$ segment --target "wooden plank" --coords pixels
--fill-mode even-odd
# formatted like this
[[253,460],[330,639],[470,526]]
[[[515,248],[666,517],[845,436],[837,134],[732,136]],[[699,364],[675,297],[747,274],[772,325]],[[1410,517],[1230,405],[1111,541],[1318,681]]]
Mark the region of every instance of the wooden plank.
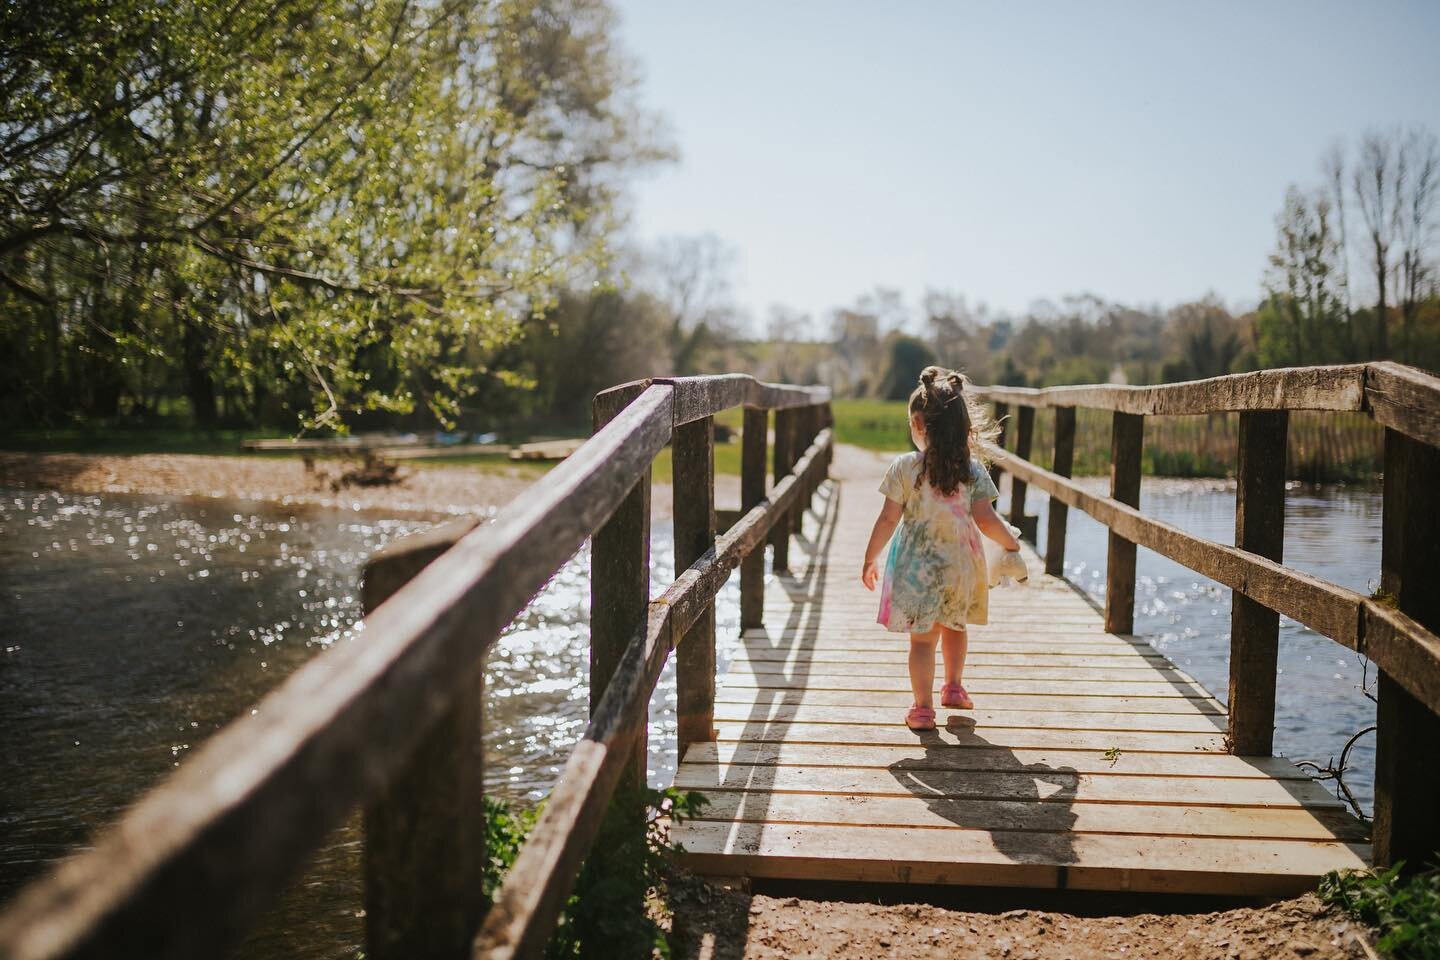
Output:
[[[1060,698],[1078,695],[1143,696],[1183,696],[1209,698],[1210,694],[1198,685],[1175,681],[1164,683],[1137,681],[1090,681],[990,679],[978,678],[965,684],[971,695],[984,695],[992,693],[1021,693],[1044,694]],[[724,677],[723,686],[730,689],[761,688],[776,690],[827,689],[838,690],[909,690],[909,681],[905,674],[897,671],[889,674],[865,677],[843,677],[813,676],[797,680],[779,676],[749,676],[731,674]]]
[[1367,374],[1379,364],[1349,364],[1343,365],[1272,369],[1179,383],[1150,386],[1092,385],[1033,388],[978,386],[970,388],[975,394],[996,401],[1027,406],[1061,406],[1084,407],[1138,415],[1201,415],[1219,412],[1257,410],[1303,410],[1356,411],[1364,409],[1368,399]]
[[[715,548],[713,419],[708,416],[676,426],[672,444],[675,569],[682,572]],[[676,667],[677,740],[681,754],[692,743],[712,739],[716,668],[715,611],[712,603],[706,604],[678,647]]]
[[[1028,517],[1025,512],[1026,484],[1022,479],[1012,477],[1011,484],[1009,522],[1019,529],[1027,540],[1033,540],[1035,535],[1035,525],[1034,518]],[[1026,460],[1030,459],[1034,424],[1035,408],[1028,406],[1019,407],[1015,452],[1016,456]]]
[[[1058,697],[1057,705],[1047,710],[1012,709],[987,700],[958,716],[981,733],[995,727],[1026,727],[1102,731],[1207,732],[1224,730],[1224,721],[1198,711],[1191,713],[1102,713],[1066,710]],[[777,702],[768,704],[758,698],[747,703],[718,702],[715,707],[716,722],[848,723],[866,724],[899,722],[899,718],[884,709],[866,705],[827,705],[810,702]],[[942,710],[941,717],[957,716]]]
[[1376,422],[1430,446],[1440,446],[1440,378],[1415,368],[1389,361],[1366,364],[1364,391],[1364,404]]
[[[1365,841],[1365,830],[1358,822],[1335,809],[1312,810],[1295,807],[1172,806],[1136,803],[1083,802],[1065,793],[1062,800],[1023,801],[931,796],[813,795],[743,792],[710,789],[706,794],[710,802],[697,819],[704,821],[897,827],[946,831],[935,836],[936,842],[947,843],[953,830],[1062,832],[1068,834],[1121,834],[1142,838],[1158,836],[1230,838],[1239,840],[1278,839]],[[919,791],[930,786],[926,774],[915,772]]]
[[[366,954],[379,958],[447,958],[463,955],[488,905],[482,893],[483,863],[468,852],[484,846],[483,669],[473,669],[467,683],[461,684],[451,708],[436,721],[398,774],[365,806],[363,820],[363,866]],[[463,518],[395,542],[374,553],[366,566],[362,587],[362,604],[367,616],[478,525],[474,518]]]
[[[1104,625],[1107,632],[1128,633],[1133,632],[1136,568],[1136,544],[1116,532],[1112,526],[1108,539]],[[1113,416],[1110,473],[1110,497],[1116,501],[1133,507],[1138,505],[1139,499],[1144,422],[1142,417],[1117,411]]]
[[[1229,661],[1229,740],[1233,753],[1266,756],[1273,752],[1279,621],[1278,613],[1239,592],[1232,592],[1231,649]],[[1235,530],[1235,547],[1279,563],[1283,561],[1284,507],[1288,418],[1287,411],[1249,411],[1240,413]]]
[[1089,493],[1074,483],[991,448],[986,452],[1009,472],[1025,474],[1029,483],[1065,500],[1070,506],[1079,508],[1127,540],[1156,551],[1307,626],[1351,648],[1360,643],[1361,604],[1365,598],[1358,593],[1235,548],[1197,537],[1173,525],[1144,516],[1135,507]]
[[[962,723],[952,727],[942,726],[937,732],[936,744],[958,744],[964,746],[1087,749],[1101,755],[1110,750],[1189,754],[1202,751],[1225,753],[1224,737],[1217,735],[1120,731],[1052,730],[1041,728],[997,727],[978,732]],[[717,722],[717,741],[777,742],[784,741],[823,744],[856,744],[913,745],[918,738],[898,721],[890,724],[865,725],[855,724],[806,724],[754,721],[743,723]]]
[[[1408,873],[1418,871],[1440,858],[1440,714],[1412,694],[1395,675],[1381,669],[1378,687],[1374,835],[1376,863],[1388,866],[1403,862]],[[1440,558],[1440,512],[1433,501],[1435,491],[1440,490],[1440,449],[1387,427],[1385,442],[1385,463],[1381,586],[1402,613],[1427,630],[1440,629],[1440,590],[1436,589]],[[1426,637],[1412,637],[1409,656],[1420,657],[1435,650]],[[1389,620],[1392,629],[1402,623],[1397,617]]]
[[722,767],[683,763],[676,771],[676,787],[704,791],[749,789],[754,791],[857,796],[875,795],[1044,802],[1079,801],[1112,803],[1123,806],[1133,803],[1191,806],[1307,808],[1344,810],[1344,804],[1311,780],[1235,779],[1104,773],[1082,774],[1061,768],[1022,767],[1018,763],[1007,769],[958,771],[946,769],[911,770],[907,765],[890,768],[766,765],[734,765]]
[[[1016,665],[1058,667],[1107,667],[1112,666],[1139,669],[1151,664],[1165,666],[1170,663],[1162,654],[1130,649],[1122,652],[1099,655],[1074,655],[1056,652],[1036,653],[990,652],[974,652],[966,657],[967,667]],[[730,663],[795,663],[806,661],[813,663],[882,663],[891,664],[905,660],[908,650],[893,647],[889,649],[805,648],[737,649],[731,656]],[[1057,649],[1065,649],[1062,645],[1056,644]]]
[[[741,485],[741,513],[746,512],[754,508],[765,496],[769,415],[766,410],[746,407],[743,415]],[[743,630],[763,627],[765,598],[764,583],[765,556],[763,548],[758,548],[747,555],[741,566],[740,593],[740,625]]]
[[960,771],[987,771],[1013,769],[1015,764],[1070,768],[1077,773],[1139,774],[1216,779],[1272,779],[1309,781],[1309,775],[1282,758],[1243,758],[1224,753],[1160,753],[1128,751],[1108,756],[1097,750],[1055,748],[1047,749],[1010,748],[912,742],[906,745],[785,742],[723,742],[695,744],[685,755],[684,764],[784,764],[794,766],[888,767],[903,760],[909,769],[944,769]]
[[1239,843],[1226,839],[1155,837],[1140,845],[1128,837],[1083,834],[1072,837],[1048,832],[958,831],[946,834],[946,859],[936,859],[932,831],[874,827],[761,825],[692,821],[673,828],[671,839],[685,847],[680,863],[702,874],[716,868],[738,870],[751,877],[804,879],[822,876],[838,880],[1141,891],[1227,895],[1288,896],[1311,890],[1320,876],[1333,869],[1364,869],[1364,845],[1333,842],[1256,840]]
[[[1066,533],[1068,518],[1068,506],[1059,498],[1049,497],[1048,502],[1047,543],[1044,568],[1046,573],[1058,577],[1063,576]],[[1055,407],[1055,415],[1052,470],[1058,476],[1069,478],[1072,472],[1076,416],[1075,407]]]
[[440,716],[500,631],[620,503],[670,436],[669,387],[652,386],[570,458],[545,475],[498,522],[473,531],[424,570],[365,620],[365,643],[337,646],[308,662],[249,713],[214,735],[168,779],[146,795],[93,844],[14,898],[0,915],[0,956],[212,956],[241,935],[342,817],[395,776]]
[[[1167,684],[1173,680],[1189,685],[1198,682],[1180,670],[1143,663],[1136,666],[1110,667],[1089,667],[1034,665],[1007,665],[991,666],[966,663],[965,679],[1016,680],[1122,681]],[[838,663],[803,659],[795,663],[778,663],[774,661],[748,661],[736,659],[731,661],[728,676],[746,676],[753,677],[802,675],[806,676],[869,677],[875,674],[876,668],[874,663]],[[906,658],[899,655],[891,664],[903,664]]]
[[[994,711],[1017,710],[1043,711],[1055,709],[1112,714],[1201,714],[1223,716],[1224,708],[1215,701],[1181,697],[1145,697],[1071,696],[1058,706],[1055,698],[1046,695],[987,693],[986,705]],[[844,706],[861,706],[904,711],[912,704],[913,696],[905,691],[860,691],[807,689],[797,696],[786,695],[784,703]],[[739,689],[721,687],[717,692],[717,702],[733,704],[763,704],[773,702],[771,693],[757,688]],[[884,722],[886,715],[875,717],[877,722]]]
[[[775,413],[775,439],[773,447],[773,481],[777,483],[790,473],[794,462],[793,446],[796,440],[795,410],[780,410]],[[778,524],[772,527],[770,541],[772,548],[772,568],[777,574],[789,571],[790,524]]]

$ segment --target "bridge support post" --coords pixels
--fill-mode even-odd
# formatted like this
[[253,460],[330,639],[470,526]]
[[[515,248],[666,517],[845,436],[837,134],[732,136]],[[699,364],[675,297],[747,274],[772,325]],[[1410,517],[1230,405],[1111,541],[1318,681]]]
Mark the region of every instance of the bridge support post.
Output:
[[[1136,545],[1111,531],[1108,538],[1106,577],[1105,628],[1110,633],[1133,634],[1136,567]],[[1113,414],[1110,497],[1131,506],[1138,506],[1140,488],[1144,417],[1117,411]]]
[[[741,481],[741,510],[742,516],[765,498],[769,416],[766,409],[745,407],[743,417]],[[754,549],[742,562],[740,585],[740,614],[742,630],[763,627],[765,549],[763,544]]]
[[[650,538],[651,472],[648,468],[606,523],[591,538],[591,622],[589,711],[592,717],[635,631],[647,621],[650,584]],[[647,739],[643,725],[637,735],[631,758],[618,786],[644,788],[647,783]],[[630,395],[597,394],[594,406],[594,427],[597,432],[639,394]]]
[[[1028,486],[1026,482],[1012,475],[1010,479],[1011,487],[1011,500],[1010,523],[1020,529],[1022,538],[1034,543],[1038,533],[1038,517],[1025,515],[1025,502]],[[1021,405],[1018,409],[1018,421],[1015,454],[1019,457],[1028,461],[1031,455],[1035,407]]]
[[[797,437],[795,409],[778,409],[775,414],[775,440],[773,452],[773,474],[775,482],[779,483],[789,472],[794,463],[794,444]],[[773,548],[772,570],[778,575],[789,571],[789,541],[793,523],[787,515],[777,518],[771,531],[770,542]]]
[[[1433,864],[1440,852],[1440,719],[1384,671],[1379,673],[1373,853],[1377,867],[1404,861],[1409,873]],[[1436,590],[1436,570],[1440,568],[1440,510],[1435,509],[1434,492],[1440,488],[1440,449],[1386,428],[1383,493],[1381,590],[1395,601],[1401,611],[1431,630],[1440,630],[1440,590]]]
[[[1051,495],[1048,507],[1047,537],[1045,573],[1055,576],[1063,576],[1068,507],[1063,501]],[[1075,407],[1056,407],[1052,472],[1063,477],[1070,477],[1072,472],[1076,417]]]
[[[999,431],[995,441],[997,447],[1004,450],[1006,443],[1008,408],[1008,404],[997,402],[994,405],[994,419]],[[998,465],[991,465],[990,472],[992,481],[998,488],[1003,472]]]
[[[713,417],[706,417],[675,428],[672,444],[675,550],[675,564],[677,577],[715,545]],[[683,761],[688,745],[715,740],[714,715],[716,661],[714,602],[709,603],[678,644],[676,669],[678,758]]]
[[[425,736],[404,767],[365,808],[363,866],[367,955],[382,960],[409,958],[441,960],[465,956],[486,909],[482,892],[484,865],[483,768],[482,722],[484,666],[462,685],[450,709]],[[367,616],[476,525],[463,519],[405,539],[378,552],[366,566],[361,602]]]
[[[1232,591],[1232,623],[1229,676],[1229,717],[1228,744],[1231,753],[1246,756],[1272,756],[1277,672],[1279,613],[1236,591]],[[1285,474],[1288,427],[1288,411],[1242,411],[1239,420],[1235,545],[1241,549],[1278,562],[1283,559]]]

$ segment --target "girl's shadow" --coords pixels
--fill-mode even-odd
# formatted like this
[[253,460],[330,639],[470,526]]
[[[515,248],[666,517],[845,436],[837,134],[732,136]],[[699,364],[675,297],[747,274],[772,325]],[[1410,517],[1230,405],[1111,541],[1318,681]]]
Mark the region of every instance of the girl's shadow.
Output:
[[926,754],[894,762],[887,768],[901,786],[924,801],[932,812],[962,828],[989,831],[995,849],[1014,862],[1068,864],[1076,862],[1072,829],[1076,819],[1073,807],[1079,775],[1072,767],[1053,767],[1043,763],[1023,764],[1011,749],[993,744],[976,733],[972,718],[951,716],[942,735],[939,731],[916,732]]

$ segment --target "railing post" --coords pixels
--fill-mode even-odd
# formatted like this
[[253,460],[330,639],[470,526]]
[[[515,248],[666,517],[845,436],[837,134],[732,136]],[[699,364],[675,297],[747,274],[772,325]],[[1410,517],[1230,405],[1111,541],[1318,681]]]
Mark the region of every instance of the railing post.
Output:
[[[995,441],[996,446],[1003,450],[1006,442],[1008,409],[1008,404],[997,402],[994,405],[994,419],[999,431]],[[992,481],[998,488],[1003,470],[997,465],[991,465],[990,470]]]
[[[1016,476],[1011,476],[1011,501],[1010,522],[1021,531],[1021,535],[1033,543],[1037,534],[1038,518],[1025,516],[1025,502],[1028,484]],[[1029,461],[1031,453],[1035,408],[1030,406],[1020,406],[1018,410],[1018,422],[1015,454],[1022,459]]]
[[[589,710],[592,717],[630,640],[646,621],[650,586],[650,529],[651,469],[647,469],[607,522],[596,531],[591,540],[591,622]],[[643,788],[647,782],[647,740],[642,726],[627,771],[623,774],[619,785]],[[599,394],[594,402],[594,427],[597,432],[612,419],[635,397]]]
[[[745,407],[743,416],[741,482],[741,512],[742,516],[765,498],[769,417],[768,409]],[[763,627],[765,549],[761,543],[742,561],[740,585],[740,614],[742,630]]]
[[[1383,671],[1379,673],[1373,853],[1376,866],[1389,866],[1403,860],[1409,873],[1431,865],[1440,852],[1440,724],[1440,719]],[[1440,630],[1440,591],[1436,587],[1436,572],[1440,567],[1440,512],[1433,501],[1435,491],[1440,489],[1440,449],[1386,428],[1384,452],[1381,589],[1396,602],[1400,610],[1430,630]]]
[[[1277,670],[1279,613],[1237,592],[1232,590],[1232,624],[1229,675],[1229,752],[1246,756],[1272,756]],[[1284,532],[1284,500],[1288,415],[1287,411],[1243,411],[1239,418],[1235,542],[1238,548],[1278,562],[1282,561]]]
[[[485,860],[482,718],[484,665],[458,686],[455,702],[418,746],[403,769],[363,811],[363,863],[367,956],[378,958],[457,958],[466,956],[487,906],[482,891]],[[374,555],[367,564],[362,585],[362,605],[367,616],[476,525],[469,520],[453,522],[392,544]]]
[[[1108,538],[1106,578],[1105,628],[1109,633],[1133,634],[1136,566],[1136,545],[1111,531]],[[1110,496],[1130,506],[1138,506],[1140,485],[1144,419],[1141,415],[1118,412],[1113,413]]]
[[[796,437],[795,410],[782,408],[775,411],[775,440],[773,452],[773,477],[777,484],[785,477],[793,463],[793,447]],[[778,517],[772,529],[770,540],[773,547],[772,569],[777,575],[788,571],[789,539],[792,525],[788,516]]]
[[[804,450],[808,449],[823,428],[822,423],[823,412],[821,406],[815,405],[806,408],[806,422],[805,441],[798,453],[803,455]],[[803,507],[796,514],[801,517],[807,511],[813,511],[813,499],[818,487],[818,481],[811,479],[805,482],[803,501]],[[797,530],[800,529],[797,523]]]
[[[1047,538],[1045,573],[1055,576],[1063,576],[1068,506],[1056,497],[1050,496],[1048,508]],[[1075,407],[1056,407],[1052,472],[1063,477],[1070,477],[1072,473],[1076,417]]]
[[[672,442],[675,561],[677,577],[715,545],[713,417],[706,417],[675,428]],[[676,656],[678,758],[683,761],[688,745],[713,740],[716,662],[714,605],[712,601],[682,638]]]

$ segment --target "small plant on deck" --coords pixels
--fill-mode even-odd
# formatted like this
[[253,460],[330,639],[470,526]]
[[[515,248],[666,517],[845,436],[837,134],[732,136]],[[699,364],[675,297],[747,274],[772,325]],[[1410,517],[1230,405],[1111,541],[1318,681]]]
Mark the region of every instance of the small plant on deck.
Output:
[[1400,960],[1440,960],[1440,866],[1408,877],[1401,875],[1402,863],[1385,870],[1332,872],[1323,878],[1318,889],[1319,896],[1327,904],[1338,907],[1351,916],[1378,929],[1380,937],[1376,945],[1382,955]]

